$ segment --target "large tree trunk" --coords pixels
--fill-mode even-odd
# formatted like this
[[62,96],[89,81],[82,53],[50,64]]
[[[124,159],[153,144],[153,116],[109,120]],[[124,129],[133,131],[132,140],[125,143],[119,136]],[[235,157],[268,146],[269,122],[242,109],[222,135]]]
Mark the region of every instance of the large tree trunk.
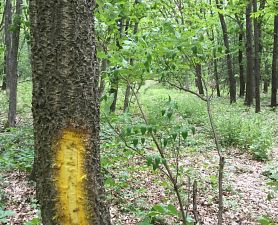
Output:
[[10,74],[10,63],[12,39],[12,33],[10,32],[10,28],[12,24],[12,5],[11,0],[6,0],[5,10],[4,23],[4,32],[5,40],[4,38],[5,44],[5,53],[4,58],[5,62],[4,69],[5,77],[4,75],[2,86],[2,90],[6,90],[8,85],[7,82],[8,78]]
[[[260,51],[261,53],[260,46],[260,36],[261,31],[260,24],[258,20],[259,19],[255,17],[254,20],[254,63],[255,91],[255,111],[256,113],[260,112],[261,108],[260,103],[260,79],[261,75],[260,68],[261,70],[260,63]],[[257,11],[257,0],[253,0],[253,12],[256,13]]]
[[[222,29],[224,42],[226,56],[228,72],[229,82],[230,101],[230,103],[236,102],[236,81],[235,77],[233,73],[232,59],[230,49],[229,39],[227,27],[225,20],[224,15],[220,13],[218,13]],[[222,6],[223,4],[222,0],[216,0],[217,8],[220,10],[222,10]]]
[[276,107],[277,105],[277,78],[278,70],[277,66],[278,54],[278,15],[275,15],[274,20],[274,33],[273,50],[272,68],[272,80],[271,85],[272,83],[271,101],[271,105],[272,107]]
[[253,102],[254,84],[253,64],[253,36],[252,25],[251,16],[252,8],[252,4],[251,0],[250,0],[247,2],[246,11],[246,51],[247,63],[247,67],[246,88],[246,92],[245,103],[247,106],[251,106]]
[[202,80],[202,69],[201,64],[197,63],[199,64],[196,64],[195,69],[196,73],[196,77],[195,79],[196,85],[198,89],[199,94],[203,95],[204,93],[203,85]]
[[41,205],[41,213],[43,225],[65,224],[70,225],[110,225],[110,215],[104,201],[103,179],[100,171],[99,120],[99,101],[98,84],[99,80],[96,62],[94,30],[94,17],[93,12],[95,1],[91,0],[86,1],[80,0],[67,1],[41,0],[29,0],[31,28],[32,49],[33,95],[32,109],[34,121],[35,153],[36,167],[37,197]]
[[12,41],[10,57],[10,66],[9,71],[10,73],[7,80],[9,92],[9,101],[8,122],[8,126],[13,128],[16,124],[16,116],[17,94],[17,80],[18,74],[17,76],[18,59],[17,61],[18,56],[19,44],[20,34],[21,18],[22,0],[17,0],[16,3],[16,12],[13,23]]

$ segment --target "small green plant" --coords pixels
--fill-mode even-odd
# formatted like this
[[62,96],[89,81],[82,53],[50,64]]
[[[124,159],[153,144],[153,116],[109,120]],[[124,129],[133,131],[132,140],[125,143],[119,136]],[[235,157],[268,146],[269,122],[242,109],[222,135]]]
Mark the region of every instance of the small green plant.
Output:
[[267,184],[272,187],[275,191],[278,191],[278,163],[273,163],[269,165],[263,173],[263,175],[267,176],[268,177],[270,181]]
[[40,225],[41,223],[41,219],[38,217],[36,217],[31,220],[23,224],[26,225]]
[[7,218],[13,215],[14,215],[15,212],[14,211],[4,210],[0,208],[0,222],[5,223],[7,223]]
[[262,225],[277,225],[277,223],[275,223],[272,219],[267,216],[261,216],[258,218],[258,222]]
[[18,169],[27,171],[31,171],[33,163],[34,152],[33,147],[33,134],[32,129],[28,128],[13,128],[6,132],[1,133],[0,145],[1,146],[0,153],[0,168],[7,170]]

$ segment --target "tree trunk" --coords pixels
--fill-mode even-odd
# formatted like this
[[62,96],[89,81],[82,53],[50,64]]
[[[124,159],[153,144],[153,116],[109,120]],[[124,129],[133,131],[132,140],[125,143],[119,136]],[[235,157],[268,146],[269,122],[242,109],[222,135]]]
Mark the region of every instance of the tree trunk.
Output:
[[104,77],[103,72],[106,71],[108,63],[107,59],[103,59],[101,63],[101,71],[100,75],[101,73],[100,87],[99,89],[100,97],[102,97],[104,92],[105,92],[105,81]]
[[219,82],[219,78],[217,66],[217,61],[215,51],[214,53],[214,58],[213,62],[214,66],[214,74],[216,85],[217,97],[221,97],[220,88]]
[[31,28],[33,87],[33,96],[32,109],[34,121],[35,153],[35,164],[37,187],[37,197],[41,206],[42,224],[47,225],[61,224],[70,225],[110,225],[110,216],[104,200],[103,178],[100,171],[99,120],[99,92],[98,88],[99,78],[96,71],[97,65],[94,31],[94,19],[93,10],[95,6],[95,0],[84,1],[80,0],[67,1],[41,0],[29,0]]
[[12,5],[11,0],[6,0],[5,10],[4,23],[5,49],[5,53],[4,57],[5,61],[4,70],[5,75],[3,81],[2,86],[2,90],[7,90],[7,86],[8,86],[7,81],[10,74],[10,63],[12,39],[12,33],[10,32],[10,28],[12,24]]
[[126,91],[125,92],[124,107],[123,111],[126,112],[128,108],[129,104],[130,96],[131,92],[131,88],[130,84],[127,84]]
[[18,56],[19,44],[20,34],[21,18],[22,0],[17,0],[16,3],[16,11],[13,22],[12,43],[11,47],[10,60],[9,76],[7,77],[9,93],[9,101],[8,122],[8,126],[11,127],[15,127],[16,123],[16,116],[17,94],[17,82],[18,74],[17,76],[18,59],[17,61]]
[[110,94],[114,95],[113,96],[113,101],[110,107],[110,112],[114,113],[116,110],[117,100],[119,84],[119,79],[116,74],[116,76],[111,77],[110,79],[111,85],[110,90]]
[[243,56],[243,50],[244,46],[243,37],[243,29],[241,29],[239,33],[239,42],[240,48],[238,54],[239,69],[240,81],[240,90],[239,97],[244,97],[245,91],[245,82],[244,73]]
[[253,37],[251,16],[252,8],[252,4],[251,0],[250,0],[247,2],[246,11],[246,48],[247,68],[246,87],[246,92],[245,103],[247,106],[251,106],[253,102],[254,84],[253,64]]
[[196,85],[198,89],[199,94],[203,95],[204,93],[204,91],[202,81],[202,69],[201,64],[198,63],[198,65],[197,63],[195,69],[196,73],[196,77],[195,82],[196,80]]
[[[230,50],[229,39],[226,22],[225,21],[224,15],[220,13],[218,13],[222,29],[224,42],[226,56],[228,72],[229,82],[230,101],[230,103],[236,102],[236,81],[235,77],[233,73],[232,59]],[[223,4],[222,0],[220,0],[220,2],[219,4],[219,0],[216,0],[217,8],[220,10],[222,10],[222,6]]]
[[272,80],[271,85],[272,83],[271,102],[271,107],[276,107],[277,105],[277,75],[278,71],[277,67],[278,53],[278,15],[275,15],[274,20],[274,33],[273,50],[272,67]]
[[[260,51],[261,53],[260,46],[260,36],[261,31],[260,26],[258,19],[258,18],[255,17],[254,20],[254,69],[255,87],[255,111],[256,113],[260,112],[261,108],[260,103],[260,79],[261,75],[260,68]],[[257,0],[253,0],[253,12],[256,13],[257,11]]]
[[[119,79],[118,75],[112,75],[112,77],[110,79],[111,86],[110,90],[110,94],[113,94],[113,101],[110,107],[110,112],[115,112],[116,110],[117,101],[118,93],[119,83]],[[122,48],[120,41],[120,38],[122,38],[124,25],[124,20],[122,17],[118,22],[118,28],[119,36],[116,41],[116,45],[119,50]]]

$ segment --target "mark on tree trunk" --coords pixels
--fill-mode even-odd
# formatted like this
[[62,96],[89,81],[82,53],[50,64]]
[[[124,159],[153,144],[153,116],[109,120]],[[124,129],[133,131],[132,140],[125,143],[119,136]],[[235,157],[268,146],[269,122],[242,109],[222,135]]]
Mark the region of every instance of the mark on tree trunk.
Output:
[[64,130],[61,137],[58,141],[58,145],[56,159],[56,171],[54,171],[55,176],[55,180],[57,188],[59,199],[57,204],[58,218],[60,224],[69,225],[84,225],[88,224],[88,219],[86,211],[86,199],[84,187],[84,182],[86,178],[86,175],[84,167],[85,155],[85,144],[83,140],[85,138],[81,134],[75,131]]

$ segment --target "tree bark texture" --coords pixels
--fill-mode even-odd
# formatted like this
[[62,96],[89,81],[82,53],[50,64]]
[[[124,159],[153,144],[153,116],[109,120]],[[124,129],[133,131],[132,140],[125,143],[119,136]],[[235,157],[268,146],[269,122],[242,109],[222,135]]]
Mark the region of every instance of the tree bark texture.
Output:
[[[255,88],[255,111],[256,113],[260,112],[261,108],[260,97],[260,79],[261,75],[260,68],[261,70],[260,63],[260,36],[261,30],[260,26],[259,19],[255,17],[253,20],[254,22],[254,68]],[[258,10],[257,9],[257,0],[253,0],[253,11],[255,14]]]
[[[233,73],[232,59],[230,50],[230,46],[228,32],[226,22],[223,14],[219,13],[218,13],[222,29],[226,56],[228,73],[229,81],[230,102],[231,103],[236,102],[236,81],[235,77]],[[222,0],[216,0],[216,2],[217,8],[221,10],[222,8],[223,3]]]
[[253,102],[254,84],[253,61],[254,63],[253,54],[253,33],[251,16],[252,8],[252,4],[251,0],[250,0],[247,2],[246,11],[246,51],[247,65],[247,69],[246,74],[247,72],[246,81],[246,90],[245,103],[247,106],[251,106]]
[[196,85],[198,89],[199,94],[203,95],[204,93],[203,85],[202,80],[202,69],[201,64],[197,63],[195,67],[196,75],[195,82],[196,80]]
[[18,58],[19,44],[20,36],[21,18],[22,4],[22,0],[17,0],[16,3],[16,10],[15,15],[13,21],[13,31],[11,37],[11,42],[10,63],[9,74],[7,77],[8,89],[9,97],[9,101],[8,122],[8,126],[11,127],[15,127],[16,123],[17,93],[17,80],[18,76],[17,72],[18,64]]
[[103,178],[100,171],[99,124],[99,97],[98,88],[99,78],[96,70],[97,66],[93,14],[95,0],[84,1],[80,0],[67,1],[43,0],[29,0],[31,30],[33,95],[32,108],[34,123],[35,151],[35,166],[37,186],[37,197],[41,206],[42,221],[44,225],[110,225],[110,216],[104,200]]
[[274,20],[274,33],[273,50],[272,67],[272,78],[271,85],[272,83],[271,90],[271,105],[272,107],[276,107],[277,105],[277,78],[278,70],[277,66],[278,54],[278,15],[275,15]]
[[6,0],[5,10],[4,21],[4,33],[5,39],[4,37],[5,45],[5,51],[4,60],[5,58],[4,72],[5,74],[2,85],[2,90],[6,90],[8,85],[7,83],[8,77],[10,74],[10,63],[12,39],[12,34],[10,31],[10,30],[12,23],[12,5],[11,0]]

